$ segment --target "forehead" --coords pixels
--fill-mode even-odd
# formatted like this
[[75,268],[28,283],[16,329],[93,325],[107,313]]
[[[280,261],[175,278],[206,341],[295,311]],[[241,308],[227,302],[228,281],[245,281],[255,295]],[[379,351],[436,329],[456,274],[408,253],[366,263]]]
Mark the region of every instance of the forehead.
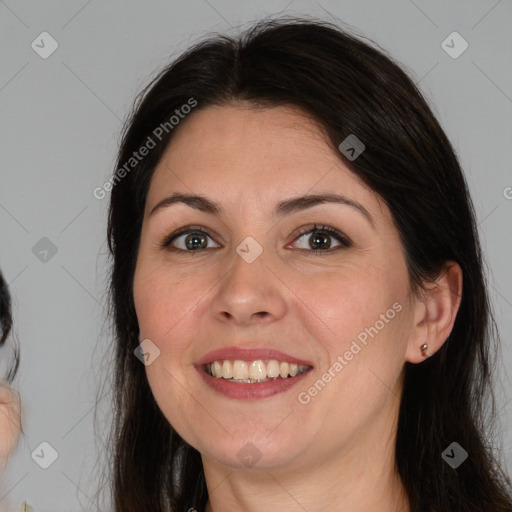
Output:
[[379,208],[379,199],[365,184],[347,168],[330,144],[322,127],[298,109],[286,106],[260,109],[238,104],[224,107],[212,106],[195,112],[183,121],[160,161],[152,177],[147,204],[148,208],[174,190],[203,194],[221,199],[228,210],[230,206],[240,208],[240,204],[261,206],[265,200],[276,202],[280,198],[309,193],[328,192],[340,192],[355,200],[365,202],[369,208]]

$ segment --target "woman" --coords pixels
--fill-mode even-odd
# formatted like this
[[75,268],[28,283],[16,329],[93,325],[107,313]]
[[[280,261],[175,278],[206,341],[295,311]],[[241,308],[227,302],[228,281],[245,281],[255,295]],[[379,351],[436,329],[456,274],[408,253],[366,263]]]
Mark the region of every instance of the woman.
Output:
[[[0,467],[3,469],[10,455],[18,442],[21,429],[21,416],[20,403],[18,395],[9,385],[16,375],[19,363],[19,355],[17,349],[15,349],[14,361],[10,368],[6,380],[0,379]],[[4,345],[12,326],[11,307],[10,295],[6,283],[0,271],[0,347]]]
[[113,261],[111,295],[116,334],[116,411],[112,434],[113,494],[116,511],[336,510],[381,511],[511,511],[510,483],[481,429],[486,391],[492,396],[489,350],[493,324],[488,302],[474,212],[462,172],[452,147],[415,85],[390,58],[328,22],[283,19],[261,22],[237,39],[218,35],[191,48],[165,69],[144,91],[125,130],[114,175],[108,185],[111,195],[108,234]]

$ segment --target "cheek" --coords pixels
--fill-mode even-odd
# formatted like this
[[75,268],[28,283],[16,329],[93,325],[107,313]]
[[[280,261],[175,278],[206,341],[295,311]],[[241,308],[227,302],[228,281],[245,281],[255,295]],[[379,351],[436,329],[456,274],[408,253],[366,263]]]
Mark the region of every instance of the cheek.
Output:
[[163,340],[170,332],[186,315],[192,311],[199,299],[204,293],[204,285],[174,269],[156,265],[151,267],[142,261],[137,266],[134,278],[134,300],[141,339],[148,338],[156,340]]
[[[393,304],[398,303],[403,306],[406,293],[403,276],[391,273],[380,266],[362,265],[348,262],[347,264],[334,270],[310,276],[295,278],[294,292],[297,298],[296,307],[304,313],[301,317],[304,322],[308,320],[314,323],[309,327],[313,329],[315,324],[321,328],[321,332],[325,332],[324,338],[332,348],[343,348],[346,342],[354,338],[361,332],[378,322],[378,328],[382,327],[382,322],[385,321],[386,328],[391,322],[386,321],[397,317]],[[380,316],[384,314],[384,321]]]
[[158,347],[159,353],[152,363],[145,367],[148,382],[155,400],[163,414],[174,428],[179,427],[180,434],[191,429],[192,425],[188,423],[188,415],[183,415],[183,410],[190,410],[190,397],[186,380],[181,363],[184,353],[187,349],[190,332],[190,315],[193,304],[197,299],[190,280],[186,280],[187,286],[182,285],[183,277],[177,272],[154,265],[150,267],[141,259],[138,263],[134,278],[134,301],[140,332],[140,341],[148,339]]
[[340,407],[327,408],[321,415],[333,417],[333,426],[347,421],[346,429],[355,417],[348,418],[343,411],[352,410],[363,416],[380,408],[391,395],[389,390],[394,388],[403,366],[411,319],[408,303],[408,282],[405,268],[385,269],[380,266],[362,266],[354,264],[326,275],[320,275],[315,279],[302,280],[301,287],[293,290],[305,301],[308,307],[300,306],[302,310],[301,320],[314,335],[327,354],[317,377],[328,384],[312,382],[312,388],[303,390],[308,395],[302,398],[315,401],[314,407],[324,408],[325,403],[339,403]]
[[189,354],[191,344],[197,329],[197,312],[194,308],[205,292],[204,286],[197,283],[199,279],[184,279],[174,271],[170,273],[157,270],[141,273],[134,283],[134,295],[141,340],[150,339],[159,349],[158,357],[149,365],[145,367],[147,379],[155,401],[170,425],[193,446],[199,446],[200,437],[197,433],[196,418],[200,416],[201,411],[197,401],[199,397],[191,387],[189,378],[193,376],[196,371],[190,363],[192,360]]

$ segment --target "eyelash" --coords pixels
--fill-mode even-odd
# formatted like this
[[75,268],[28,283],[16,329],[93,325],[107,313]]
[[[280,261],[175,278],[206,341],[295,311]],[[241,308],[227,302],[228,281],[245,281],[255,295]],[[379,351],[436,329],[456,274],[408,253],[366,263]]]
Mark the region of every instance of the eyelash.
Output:
[[[314,224],[313,227],[309,226],[303,229],[298,235],[295,240],[299,239],[304,235],[309,233],[320,232],[326,233],[337,240],[342,245],[330,250],[308,249],[296,249],[301,254],[318,255],[331,254],[342,248],[349,248],[352,244],[350,239],[337,230],[328,226]],[[165,237],[159,245],[161,249],[166,249],[175,252],[192,254],[196,252],[184,250],[174,247],[170,247],[171,243],[177,238],[182,235],[197,232],[203,233],[213,239],[208,230],[201,226],[187,226],[180,229],[172,234]],[[196,251],[198,252],[205,252],[203,251]]]

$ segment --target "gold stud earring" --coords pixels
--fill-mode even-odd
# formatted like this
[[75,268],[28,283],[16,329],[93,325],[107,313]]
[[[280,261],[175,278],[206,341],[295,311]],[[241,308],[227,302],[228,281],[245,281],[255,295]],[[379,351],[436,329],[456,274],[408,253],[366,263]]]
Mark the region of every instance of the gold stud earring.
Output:
[[428,344],[423,344],[420,348],[421,352],[423,357],[428,358],[429,356],[426,351],[427,351],[428,347]]

